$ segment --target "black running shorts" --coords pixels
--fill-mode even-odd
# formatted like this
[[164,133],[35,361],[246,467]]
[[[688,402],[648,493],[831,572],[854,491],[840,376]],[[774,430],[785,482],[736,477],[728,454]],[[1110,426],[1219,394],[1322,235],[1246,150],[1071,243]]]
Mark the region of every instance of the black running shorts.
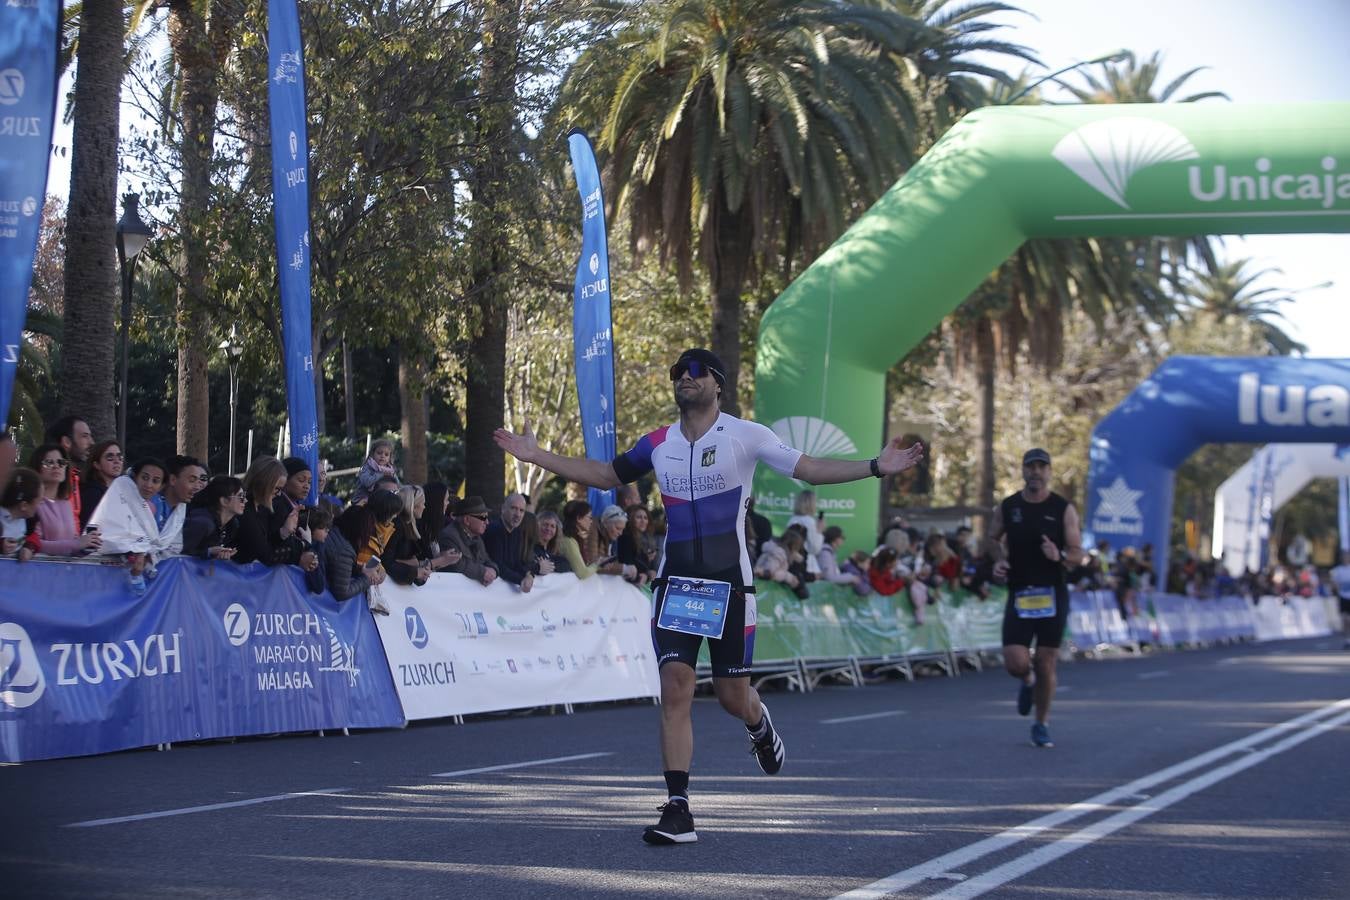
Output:
[[1030,647],[1034,637],[1037,647],[1052,649],[1059,647],[1066,629],[1069,607],[1069,593],[1066,586],[1055,587],[1056,612],[1054,616],[1026,620],[1017,616],[1013,603],[1014,588],[1009,586],[1002,631],[1002,642],[1004,646],[1017,645]]
[[[751,673],[755,627],[756,609],[754,595],[733,590],[723,629],[723,636],[719,639],[708,639],[711,668],[714,677],[748,677]],[[654,611],[651,623],[652,639],[659,667],[676,660],[696,669],[699,651],[704,637],[657,627],[666,592],[664,583],[654,594]]]

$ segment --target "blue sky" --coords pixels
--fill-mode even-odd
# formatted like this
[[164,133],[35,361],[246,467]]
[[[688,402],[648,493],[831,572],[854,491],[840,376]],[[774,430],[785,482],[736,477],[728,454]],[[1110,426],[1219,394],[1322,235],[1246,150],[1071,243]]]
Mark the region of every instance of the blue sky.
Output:
[[[1186,81],[1187,93],[1221,90],[1235,103],[1310,101],[1350,102],[1350,0],[1291,0],[1284,4],[1246,0],[1007,0],[1031,15],[999,15],[1012,27],[1001,35],[1034,50],[1049,71],[1117,49],[1129,49],[1144,58],[1157,50],[1163,54],[1162,85],[1197,65],[1209,67]],[[1256,267],[1281,269],[1261,283],[1293,290],[1330,281],[1331,286],[1301,293],[1282,310],[1289,321],[1288,331],[1309,346],[1309,356],[1350,357],[1350,235],[1272,235],[1224,238],[1226,256],[1251,257]],[[1057,91],[1047,85],[1047,96],[1056,100]]]

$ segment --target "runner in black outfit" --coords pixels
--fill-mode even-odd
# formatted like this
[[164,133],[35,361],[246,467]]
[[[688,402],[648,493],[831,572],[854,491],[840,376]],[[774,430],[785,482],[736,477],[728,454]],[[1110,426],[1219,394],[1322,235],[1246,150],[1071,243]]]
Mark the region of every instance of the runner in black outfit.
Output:
[[[1053,747],[1048,728],[1049,712],[1055,688],[1057,655],[1070,610],[1065,572],[1083,560],[1080,520],[1074,506],[1065,498],[1050,491],[1051,459],[1044,449],[1027,450],[1022,460],[1025,489],[1003,500],[990,537],[1004,540],[1008,559],[994,565],[995,578],[1007,578],[1008,597],[1003,626],[1003,656],[1008,673],[1023,682],[1017,699],[1018,714],[1028,715],[1034,703],[1037,716],[1030,733],[1034,747]],[[1034,637],[1036,646],[1033,671],[1030,649]]]

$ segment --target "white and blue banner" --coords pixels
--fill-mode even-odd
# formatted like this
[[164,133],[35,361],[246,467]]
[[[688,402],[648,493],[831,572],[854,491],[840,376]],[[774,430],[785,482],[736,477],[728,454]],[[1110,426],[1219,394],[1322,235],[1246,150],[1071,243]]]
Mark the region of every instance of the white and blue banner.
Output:
[[[616,456],[614,371],[610,284],[602,187],[592,145],[583,132],[574,129],[568,136],[569,150],[583,209],[582,246],[574,280],[574,364],[586,455],[588,459],[610,462]],[[589,488],[588,498],[597,518],[606,505],[613,503],[614,492]]]
[[559,704],[605,701],[659,696],[660,683],[651,636],[651,604],[649,596],[616,576],[594,576],[583,581],[569,572],[538,577],[527,595],[501,579],[486,587],[459,574],[437,573],[420,587],[398,586],[387,580],[379,589],[392,614],[375,618],[399,697],[408,720]]
[[378,635],[362,598],[338,604],[329,593],[309,594],[298,568],[207,562],[181,557],[164,561],[144,597],[130,594],[125,568],[83,563],[0,561],[0,579],[7,587],[0,595],[0,760],[8,762],[94,754],[177,741],[324,729],[397,727],[405,721]]
[[30,2],[8,2],[0,7],[0,429],[7,421],[22,343],[35,249],[42,217],[55,109],[57,44],[61,7],[59,0],[34,0]]
[[[318,472],[318,441],[312,339],[308,178],[308,154],[303,51],[296,0],[268,0],[269,77],[268,81],[276,243],[281,302],[284,361],[292,454],[306,460],[313,471]],[[318,478],[313,481],[308,503],[316,502]]]

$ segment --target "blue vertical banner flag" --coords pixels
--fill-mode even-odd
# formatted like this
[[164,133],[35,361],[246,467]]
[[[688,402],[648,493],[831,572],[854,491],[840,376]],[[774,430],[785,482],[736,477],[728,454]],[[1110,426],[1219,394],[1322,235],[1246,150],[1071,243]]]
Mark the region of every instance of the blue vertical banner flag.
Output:
[[14,382],[17,372],[33,268],[33,259],[42,217],[55,110],[57,45],[61,6],[60,0],[27,0],[0,5],[0,429],[7,423]]
[[[614,375],[610,285],[603,194],[593,148],[587,136],[578,129],[568,134],[569,150],[582,205],[582,245],[574,282],[574,365],[587,459],[611,462],[616,455]],[[590,488],[587,496],[597,518],[606,506],[614,502],[614,492]]]
[[[307,178],[308,152],[303,51],[296,0],[268,0],[270,138],[272,147],[275,231],[281,300],[284,360],[291,439],[290,453],[307,461],[314,473],[319,470],[310,284],[310,234]],[[316,502],[318,479],[314,478],[308,503]]]

